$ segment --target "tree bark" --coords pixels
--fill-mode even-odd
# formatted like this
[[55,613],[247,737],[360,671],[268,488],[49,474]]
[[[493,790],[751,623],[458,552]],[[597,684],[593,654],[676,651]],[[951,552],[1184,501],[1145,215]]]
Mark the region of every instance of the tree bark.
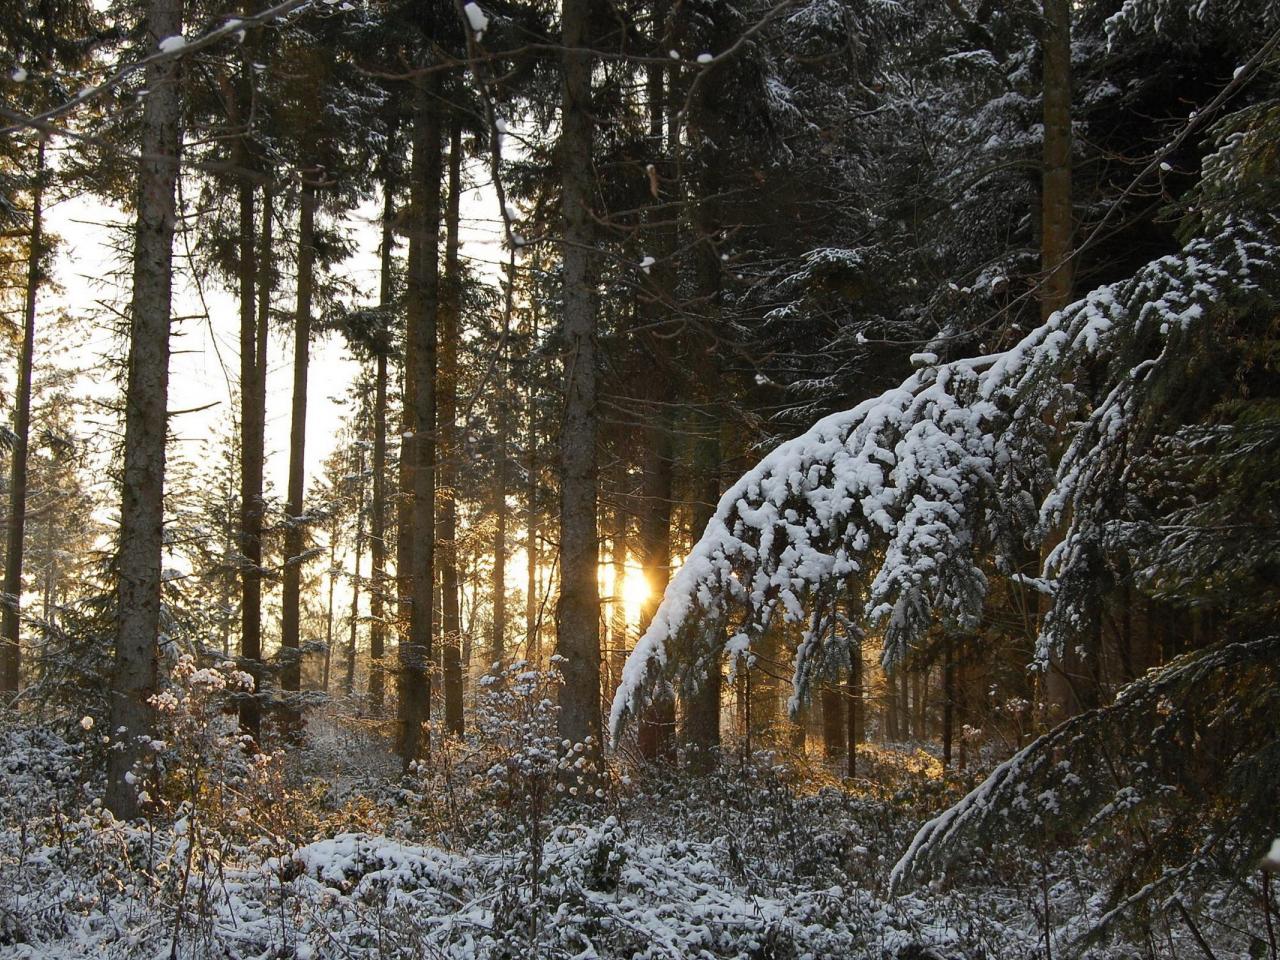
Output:
[[[643,566],[647,590],[640,621],[640,635],[646,630],[660,603],[670,578],[671,524],[673,485],[673,444],[670,408],[660,401],[667,393],[661,358],[656,358],[655,368],[650,374],[651,382],[659,387],[650,396],[661,406],[650,412],[642,480],[640,534]],[[641,715],[638,732],[638,746],[643,757],[650,761],[674,761],[675,701],[669,694],[658,694]]]
[[943,678],[943,692],[944,696],[942,732],[943,744],[943,764],[946,769],[950,767],[953,753],[955,704],[955,677],[954,654],[949,639],[944,649]]
[[846,751],[847,726],[845,722],[843,697],[841,692],[834,682],[823,682],[821,694],[823,745],[824,758],[829,762],[836,762]]
[[535,365],[538,346],[538,318],[536,306],[530,304],[530,346],[526,403],[527,437],[526,486],[525,502],[526,510],[526,538],[525,657],[536,666],[540,665],[541,659],[539,548],[540,531],[538,493],[539,486],[538,469],[539,418],[537,411],[537,369]]
[[24,310],[24,324],[15,401],[13,438],[3,590],[0,618],[0,693],[17,694],[21,680],[21,604],[25,530],[31,395],[37,299],[41,280],[40,261],[43,246],[42,225],[42,210],[45,170],[45,141],[42,136],[37,144],[35,178],[33,191]]
[[[715,148],[694,138],[704,159],[700,177],[700,196],[694,207],[696,242],[693,253],[697,295],[710,328],[717,323],[721,311],[722,267],[714,242],[718,224],[711,198],[719,191]],[[705,769],[714,765],[721,743],[722,662],[718,643],[708,660],[702,685],[688,700],[686,722],[686,739],[693,763]],[[702,430],[695,446],[696,470],[702,483],[693,510],[692,541],[696,543],[701,538],[719,503],[723,454],[721,439],[721,414],[709,395],[704,400],[704,408],[698,418]],[[706,335],[699,356],[699,379],[705,384],[716,382],[719,373],[714,362],[715,343]]]
[[[118,562],[119,580],[116,647],[111,692],[109,731],[114,743],[109,755],[105,803],[118,818],[132,818],[140,812],[137,788],[129,776],[143,749],[140,738],[153,730],[153,712],[149,700],[156,690],[158,641],[161,612],[164,486],[173,234],[176,220],[175,195],[181,149],[179,71],[178,58],[150,62],[145,69],[146,101],[143,112],[141,156],[138,185],[130,339],[125,407],[125,438]],[[183,0],[148,0],[147,33],[156,46],[166,38],[182,34]]]
[[[301,672],[300,639],[302,557],[305,549],[305,444],[310,335],[313,288],[315,187],[304,175],[300,206],[297,263],[297,295],[294,330],[293,379],[282,595],[281,652],[281,688],[287,692],[300,690]],[[292,711],[286,710],[285,715],[291,723],[295,721]]]
[[610,558],[613,580],[613,592],[609,621],[609,644],[607,662],[609,682],[608,691],[610,700],[620,682],[622,669],[629,651],[630,642],[624,593],[627,574],[626,563],[629,550],[629,536],[630,518],[627,506],[630,499],[630,491],[626,489],[628,480],[628,466],[625,456],[620,456],[614,495],[613,526],[611,541]]
[[596,443],[598,427],[595,284],[591,250],[593,235],[591,215],[593,130],[591,98],[592,55],[589,51],[591,0],[563,0],[562,9],[563,76],[562,91],[562,128],[558,152],[562,175],[562,208],[563,316],[565,400],[559,443],[561,491],[560,518],[560,594],[557,606],[557,651],[564,680],[560,690],[559,733],[564,740],[589,744],[591,754],[598,754],[601,732],[597,507],[598,479]]
[[[718,642],[707,660],[701,686],[690,696],[686,711],[686,741],[693,766],[706,771],[714,766],[721,743],[720,719],[723,680],[720,646]],[[701,489],[694,505],[692,525],[693,542],[697,542],[713,516],[720,496],[721,451],[719,418],[708,411],[704,416],[703,433],[697,440],[696,452],[697,468],[701,481]]]
[[864,675],[861,646],[857,640],[851,642],[849,674],[847,680],[847,694],[848,702],[846,710],[847,730],[847,774],[850,779],[857,775],[857,748],[864,740]]
[[362,553],[364,534],[365,502],[365,477],[364,449],[361,445],[357,449],[357,522],[355,541],[355,554],[350,615],[349,632],[343,689],[346,696],[350,697],[354,691],[354,681],[357,653],[358,627]]
[[1069,0],[1043,0],[1043,127],[1042,234],[1041,267],[1042,272],[1041,305],[1043,319],[1070,303],[1073,279],[1072,152],[1071,109],[1071,13]]
[[[240,467],[241,635],[240,652],[244,667],[253,679],[254,689],[240,703],[239,713],[242,730],[257,742],[260,738],[261,709],[257,696],[261,681],[261,631],[262,529],[264,512],[263,485],[265,445],[265,356],[259,356],[257,288],[259,284],[253,186],[243,181],[239,189],[240,407],[241,432]],[[269,254],[270,208],[264,203],[263,229],[264,257]]]
[[[252,104],[252,54],[242,46],[238,87],[227,97],[230,122],[239,133],[232,145],[233,162],[241,175],[237,184],[239,211],[238,261],[240,364],[240,498],[239,535],[241,598],[240,664],[252,678],[254,688],[239,700],[239,717],[242,730],[256,742],[260,740],[262,671],[261,656],[262,530],[265,515],[264,482],[267,324],[269,320],[271,232],[271,197],[269,187],[263,190],[262,256],[258,256],[253,182],[247,177],[251,166],[249,133],[246,119]],[[249,0],[240,5],[244,13],[252,12]]]
[[924,697],[924,693],[927,688],[927,671],[916,670],[911,675],[912,723],[913,737],[918,740],[925,740],[927,733],[925,729],[926,707]]
[[[495,528],[492,591],[493,615],[489,657],[491,662],[501,662],[505,656],[507,619],[506,600],[507,523],[508,418],[507,414],[508,398],[501,389],[497,398],[495,441],[495,479],[494,494]],[[513,248],[509,256],[503,315],[503,325],[499,338],[496,378],[499,384],[506,384],[509,380],[507,348],[514,308],[515,252]]]
[[332,518],[332,525],[329,540],[328,591],[327,599],[325,648],[321,686],[321,690],[327,693],[329,689],[334,630],[334,611],[337,574],[337,547],[340,530],[340,516],[335,512]]
[[[650,222],[656,264],[649,269],[640,305],[640,316],[648,329],[641,337],[648,341],[645,355],[653,362],[646,378],[649,405],[642,479],[640,538],[647,591],[639,628],[642,636],[659,605],[670,578],[671,526],[674,472],[673,455],[673,409],[669,404],[672,392],[671,375],[665,343],[655,332],[658,325],[671,319],[665,300],[677,286],[672,263],[676,238],[673,224]],[[675,761],[675,702],[672,693],[659,691],[640,717],[637,746],[648,761]],[[665,168],[675,149],[675,123],[667,124],[669,80],[665,64],[652,63],[646,68],[650,142],[653,155]],[[668,45],[666,0],[655,0],[653,7],[653,39],[657,49]]]
[[460,452],[456,426],[459,332],[461,313],[461,279],[458,255],[461,176],[461,118],[455,115],[450,122],[448,178],[449,189],[446,216],[445,266],[439,317],[439,362],[437,427],[439,528],[437,532],[441,588],[441,614],[446,732],[460,736],[464,733],[463,688],[457,548],[456,499],[460,469]]
[[401,471],[407,475],[409,526],[400,536],[412,538],[408,571],[409,618],[407,643],[400,644],[400,755],[406,769],[430,746],[424,737],[424,725],[430,717],[434,606],[435,516],[435,419],[437,356],[436,343],[439,302],[439,260],[438,237],[441,215],[441,136],[438,97],[440,77],[435,73],[416,79],[411,195],[415,219],[410,244],[406,297],[406,405],[408,428],[402,454]]
[[900,738],[898,723],[899,716],[898,697],[898,685],[896,672],[885,668],[884,675],[885,696],[884,705],[884,716],[883,735],[889,742],[897,742]]
[[[387,344],[381,344],[376,358],[374,422],[373,473],[371,515],[370,669],[368,682],[371,708],[380,713],[385,701],[385,682],[383,663],[385,652],[386,622],[385,600],[386,594],[386,498],[385,483],[387,436],[387,381],[388,375]],[[389,172],[383,179],[382,245],[380,251],[380,307],[384,312],[390,309],[393,295],[392,284],[392,266],[394,195]]]
[[901,736],[904,741],[911,739],[912,735],[911,719],[912,715],[912,704],[910,682],[910,672],[904,667],[898,673],[900,690],[898,703],[900,708],[899,728]]

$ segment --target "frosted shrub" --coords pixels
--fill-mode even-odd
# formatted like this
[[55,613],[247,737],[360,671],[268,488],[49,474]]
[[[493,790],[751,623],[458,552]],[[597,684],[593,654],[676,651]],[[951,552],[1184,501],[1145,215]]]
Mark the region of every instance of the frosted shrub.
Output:
[[[252,739],[240,732],[236,719],[225,710],[230,694],[252,690],[252,678],[229,661],[210,667],[198,667],[193,657],[184,654],[170,672],[170,686],[150,699],[157,716],[157,736],[146,743],[149,749],[143,762],[152,769],[135,771],[141,798],[154,813],[189,816],[197,812],[209,826],[232,827],[251,818],[264,816],[282,796],[279,773],[282,755],[254,752]],[[142,784],[155,784],[155,795]]]

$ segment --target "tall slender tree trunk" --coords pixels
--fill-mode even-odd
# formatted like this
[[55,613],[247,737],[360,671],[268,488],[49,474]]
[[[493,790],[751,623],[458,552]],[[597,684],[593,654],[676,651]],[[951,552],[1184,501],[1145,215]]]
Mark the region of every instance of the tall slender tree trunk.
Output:
[[[650,412],[642,480],[640,532],[642,559],[647,590],[640,621],[640,635],[646,630],[657,609],[670,578],[671,522],[673,487],[673,464],[671,408],[664,405]],[[669,693],[658,695],[645,709],[640,719],[637,745],[646,760],[669,762],[674,760],[674,735],[675,707],[674,698]],[[665,377],[656,369],[650,373],[652,380],[663,388],[650,395],[658,404],[666,394]]]
[[439,297],[439,260],[438,237],[441,215],[441,136],[438,97],[440,76],[434,73],[415,80],[415,113],[411,194],[415,218],[410,244],[406,299],[406,405],[409,428],[400,469],[408,474],[409,524],[400,536],[413,538],[408,560],[409,640],[400,644],[401,759],[407,768],[429,745],[424,740],[424,724],[430,718],[433,623],[434,619],[436,344]]
[[[419,309],[409,303],[410,291],[406,281],[405,353],[401,373],[401,436],[399,452],[396,500],[396,617],[397,663],[395,669],[398,751],[404,752],[408,713],[413,712],[419,724],[426,722],[426,659],[422,661],[421,670],[410,677],[405,671],[413,668],[413,651],[410,645],[410,626],[412,602],[412,576],[415,545],[413,526],[413,508],[415,385],[408,372],[416,346],[409,336],[410,317]],[[421,248],[410,242],[406,260],[406,279],[420,272]],[[415,212],[411,233],[420,227],[421,217]],[[411,698],[407,703],[404,698],[407,693]]]
[[944,648],[943,677],[943,717],[942,722],[943,764],[946,769],[950,767],[953,753],[955,704],[955,676],[954,653],[949,639]]
[[[706,771],[715,765],[721,742],[720,720],[723,679],[720,646],[718,642],[705,661],[703,683],[689,699],[686,711],[686,740],[694,767]],[[694,506],[692,523],[693,541],[697,542],[713,516],[720,496],[720,480],[722,454],[719,417],[710,411],[701,416],[703,432],[696,441],[696,466],[701,486]]]
[[601,717],[599,687],[600,670],[597,506],[598,502],[597,441],[598,422],[595,283],[591,251],[593,232],[590,210],[593,181],[590,162],[594,137],[591,97],[592,56],[589,50],[592,0],[564,0],[562,7],[562,127],[558,153],[562,176],[563,335],[564,339],[565,400],[560,432],[560,592],[557,608],[557,650],[564,679],[560,692],[559,733],[572,743],[589,742],[593,754],[600,748]]
[[915,671],[911,676],[912,694],[912,724],[914,737],[918,740],[923,740],[927,737],[926,722],[927,706],[925,697],[928,687],[928,669]]
[[[297,295],[294,330],[293,386],[288,474],[282,596],[281,645],[281,687],[286,692],[299,690],[301,674],[300,637],[302,559],[306,542],[305,503],[305,445],[310,332],[313,290],[315,187],[304,172],[301,194],[297,262]],[[291,722],[295,720],[291,712],[285,711]]]
[[458,256],[462,146],[461,117],[455,114],[450,120],[448,176],[449,193],[445,215],[446,227],[445,264],[439,310],[439,360],[437,428],[438,473],[437,480],[437,499],[440,517],[437,533],[441,589],[441,633],[442,637],[446,732],[460,736],[464,731],[464,696],[461,645],[456,502],[460,472],[460,450],[456,420],[461,308],[461,279]]
[[[386,344],[381,344],[376,358],[374,419],[373,474],[370,527],[371,531],[370,655],[369,692],[372,709],[377,713],[383,709],[385,698],[384,660],[386,631],[386,498],[387,400],[388,361]],[[388,172],[383,179],[382,243],[380,253],[380,307],[384,312],[390,309],[393,296],[392,283],[392,266],[394,199],[391,177]]]
[[327,597],[325,649],[321,685],[321,690],[327,693],[329,689],[334,631],[335,596],[337,576],[337,548],[339,529],[338,518],[335,514],[329,540],[328,590]]
[[540,555],[539,538],[540,533],[538,493],[539,487],[538,468],[539,417],[537,411],[537,375],[536,359],[538,347],[538,327],[537,308],[531,305],[529,310],[530,324],[530,343],[526,406],[527,451],[525,504],[526,508],[526,539],[525,656],[535,667],[541,664],[541,652],[539,566]]
[[[494,493],[495,527],[492,592],[493,602],[493,619],[489,655],[491,662],[501,662],[505,656],[507,618],[506,599],[507,525],[508,417],[508,399],[503,388],[496,399],[497,407],[495,438],[495,470]],[[509,338],[514,308],[515,254],[514,248],[509,255],[503,315],[503,326],[499,336],[496,382],[503,385],[509,382],[507,342]]]
[[912,735],[911,721],[912,711],[912,706],[909,670],[904,667],[898,670],[899,692],[898,702],[900,711],[899,720],[899,727],[901,738],[905,741],[911,739]]
[[[160,631],[163,512],[173,237],[176,223],[175,193],[181,148],[179,70],[177,57],[149,63],[145,69],[146,100],[143,112],[142,145],[138,185],[130,339],[125,407],[125,438],[118,562],[119,576],[116,647],[111,690],[109,730],[116,747],[108,753],[106,805],[119,818],[132,818],[140,812],[137,788],[129,775],[142,750],[140,739],[154,728],[150,699],[157,687],[157,640]],[[147,33],[155,46],[166,38],[182,34],[183,0],[148,0]]]
[[496,440],[498,445],[498,460],[493,493],[495,517],[492,578],[491,586],[493,610],[488,656],[491,663],[499,663],[504,659],[506,648],[505,636],[507,623],[506,596],[507,528],[508,515],[506,499],[506,453],[504,416],[500,413]]
[[[717,153],[714,145],[702,139],[695,128],[691,140],[697,147],[702,160],[699,182],[699,197],[693,208],[696,235],[693,256],[697,295],[711,330],[718,324],[721,308],[722,266],[714,241],[719,228],[712,199],[719,189]],[[694,764],[708,770],[716,763],[721,743],[722,666],[719,642],[708,657],[703,684],[690,698],[687,708],[687,741]],[[721,474],[723,458],[721,414],[715,406],[704,401],[705,406],[696,419],[701,429],[695,448],[696,468],[701,485],[694,508],[692,538],[695,543],[701,538],[714,514],[720,498]],[[714,383],[719,374],[714,361],[714,344],[709,342],[699,351],[700,363],[699,379],[704,383]]]
[[1043,277],[1041,294],[1042,316],[1046,317],[1070,303],[1073,277],[1072,253],[1073,249],[1071,91],[1071,19],[1070,0],[1043,0],[1043,125],[1042,234],[1041,266]]
[[236,542],[238,529],[232,518],[232,505],[235,501],[234,487],[238,484],[237,477],[228,477],[226,482],[229,489],[225,490],[223,501],[227,510],[223,524],[222,562],[218,577],[220,601],[219,606],[219,628],[221,653],[224,660],[230,657],[230,637],[233,607],[232,598],[236,586],[233,566],[236,562]]
[[45,139],[41,137],[37,147],[29,242],[23,332],[15,404],[5,562],[0,621],[0,693],[15,694],[19,691],[21,676],[20,618],[23,570],[31,396],[37,298],[41,280],[40,259],[43,251],[42,210],[45,173]]
[[346,654],[346,667],[343,687],[344,693],[348,698],[353,694],[357,652],[361,567],[363,552],[365,509],[365,473],[364,450],[362,446],[357,448],[357,523],[355,539],[355,552],[348,642]]
[[[1041,232],[1041,283],[1040,296],[1042,319],[1065,307],[1071,300],[1073,277],[1072,154],[1071,107],[1071,5],[1069,0],[1043,0],[1041,48],[1042,52],[1043,150]],[[1081,665],[1072,645],[1063,655],[1052,654],[1046,674],[1046,697],[1051,707],[1057,710],[1056,722],[1079,711],[1079,706],[1074,695],[1072,678],[1081,672]],[[1055,534],[1042,546],[1043,556],[1057,544]]]
[[900,735],[898,723],[900,712],[898,702],[898,688],[897,671],[886,669],[884,673],[884,682],[885,690],[883,734],[888,741],[895,742],[900,739]]
[[629,651],[630,643],[625,594],[629,540],[630,517],[627,507],[630,497],[627,487],[629,476],[627,461],[625,455],[620,455],[614,494],[615,498],[610,557],[613,580],[613,593],[609,622],[608,674],[609,678],[608,694],[611,699],[620,683],[622,669]]
[[851,642],[849,671],[847,679],[847,696],[848,702],[846,708],[847,732],[847,774],[850,779],[857,775],[857,748],[864,738],[864,701],[863,679],[864,675],[860,642],[855,640]]
[[[250,168],[249,137],[245,118],[251,102],[252,55],[243,47],[239,86],[226,97],[231,121],[239,134],[232,146],[233,161],[241,175],[237,184],[239,212],[238,269],[240,372],[240,501],[239,530],[241,614],[240,651],[242,666],[253,679],[253,689],[239,701],[239,717],[242,730],[256,742],[260,739],[261,711],[259,692],[262,681],[261,653],[262,533],[265,509],[264,495],[266,339],[270,285],[269,272],[272,221],[269,188],[263,191],[263,251],[259,259],[255,221],[255,189],[248,175]],[[253,12],[249,0],[240,5],[244,13]]]
[[[647,378],[649,408],[642,476],[640,536],[647,593],[640,624],[640,635],[648,628],[670,579],[671,528],[673,489],[673,408],[669,405],[672,389],[669,361],[664,341],[654,331],[658,324],[670,319],[665,300],[677,286],[672,259],[676,241],[674,225],[661,222],[651,224],[654,253],[658,262],[651,269],[640,314],[650,331],[644,335],[649,341],[645,352],[652,362]],[[641,715],[637,742],[642,755],[649,760],[674,761],[675,701],[671,692],[660,692]],[[661,157],[663,172],[675,150],[675,123],[667,124],[669,79],[666,65],[657,63],[648,65],[647,90],[649,117],[649,138],[654,157]],[[654,47],[669,46],[666,0],[657,0],[653,6]]]
[[823,682],[821,696],[823,746],[824,759],[834,764],[846,751],[847,727],[844,714],[844,698],[838,686],[833,682]]

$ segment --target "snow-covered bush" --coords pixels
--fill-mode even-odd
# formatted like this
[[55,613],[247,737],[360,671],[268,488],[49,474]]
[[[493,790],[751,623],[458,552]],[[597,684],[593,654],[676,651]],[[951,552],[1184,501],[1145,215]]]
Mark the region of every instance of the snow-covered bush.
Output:
[[[1075,954],[1068,945],[1105,914],[1098,863],[1083,848],[1046,856],[1033,835],[1003,851],[972,851],[967,868],[907,894],[888,896],[888,870],[920,821],[949,799],[942,781],[905,770],[894,796],[805,789],[802,777],[766,755],[703,779],[665,775],[613,791],[607,803],[549,805],[541,822],[536,883],[530,872],[530,837],[513,827],[522,815],[512,810],[496,828],[481,804],[457,806],[461,816],[481,815],[477,825],[458,824],[447,846],[426,836],[389,835],[415,826],[402,818],[414,791],[387,794],[364,830],[350,831],[345,813],[329,808],[320,792],[303,788],[288,798],[292,832],[277,831],[257,815],[224,826],[210,813],[174,806],[175,819],[155,816],[149,825],[121,824],[100,808],[94,779],[84,787],[83,742],[101,735],[92,726],[67,740],[35,729],[10,727],[2,732],[6,777],[0,779],[0,958],[190,958],[194,960],[453,958],[460,960],[607,958],[815,958],[1026,960],[1043,956],[1047,936],[1056,956],[1119,960],[1148,955],[1145,944],[1116,929]],[[1225,887],[1186,907],[1208,932],[1220,960],[1247,957],[1257,919],[1240,888]],[[1180,918],[1153,915],[1162,958],[1194,955],[1194,936]],[[478,771],[472,789],[488,792],[493,785]]]

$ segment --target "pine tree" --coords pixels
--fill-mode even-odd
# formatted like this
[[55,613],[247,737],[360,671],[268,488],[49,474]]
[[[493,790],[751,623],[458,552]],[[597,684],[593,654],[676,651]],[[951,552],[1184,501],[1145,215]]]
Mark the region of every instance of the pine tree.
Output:
[[[146,69],[147,98],[143,119],[142,153],[138,181],[128,379],[125,401],[125,446],[118,562],[119,572],[118,619],[109,724],[116,747],[109,756],[106,804],[118,818],[132,818],[140,812],[139,790],[134,784],[132,769],[142,754],[141,740],[153,729],[149,698],[157,689],[157,646],[161,638],[161,551],[163,536],[165,448],[175,196],[181,142],[180,123],[181,99],[178,57],[155,60]],[[182,35],[183,0],[149,0],[146,13],[146,35],[157,50],[165,40]]]
[[593,8],[590,0],[566,0],[561,15],[562,71],[562,129],[557,149],[562,178],[563,333],[565,344],[566,399],[560,434],[560,594],[556,610],[557,654],[564,679],[560,695],[559,731],[563,739],[600,749],[599,676],[600,672],[597,513],[598,484],[596,450],[598,423],[594,240],[590,216],[593,186],[588,162],[593,150],[591,24]]

